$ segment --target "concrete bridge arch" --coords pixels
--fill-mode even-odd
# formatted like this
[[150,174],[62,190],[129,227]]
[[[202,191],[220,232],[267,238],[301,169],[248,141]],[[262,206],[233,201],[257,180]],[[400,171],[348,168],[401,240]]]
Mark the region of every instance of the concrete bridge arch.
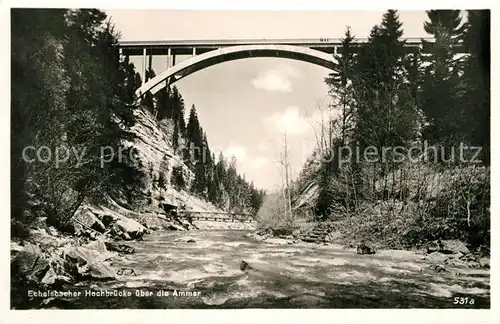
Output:
[[260,44],[254,45],[240,45],[221,48],[207,52],[203,54],[194,56],[166,69],[158,75],[144,83],[136,92],[137,97],[140,98],[148,92],[156,92],[162,88],[172,84],[177,81],[195,72],[220,63],[236,60],[255,57],[274,57],[298,60],[321,66],[329,69],[333,68],[334,64],[333,55],[306,47],[291,45]]

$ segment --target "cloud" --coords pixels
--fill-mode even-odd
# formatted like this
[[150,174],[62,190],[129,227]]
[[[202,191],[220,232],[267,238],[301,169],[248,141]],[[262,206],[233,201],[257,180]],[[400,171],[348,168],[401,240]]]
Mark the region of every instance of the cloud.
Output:
[[300,134],[306,132],[311,129],[310,119],[305,116],[302,116],[298,107],[294,106],[290,106],[285,109],[285,111],[271,115],[265,118],[263,122],[272,128],[277,128],[280,133],[295,134]]
[[251,82],[255,89],[265,90],[269,91],[286,92],[292,92],[292,78],[298,78],[300,75],[296,70],[289,66],[284,64],[279,64],[276,68],[272,69],[260,74],[254,79]]

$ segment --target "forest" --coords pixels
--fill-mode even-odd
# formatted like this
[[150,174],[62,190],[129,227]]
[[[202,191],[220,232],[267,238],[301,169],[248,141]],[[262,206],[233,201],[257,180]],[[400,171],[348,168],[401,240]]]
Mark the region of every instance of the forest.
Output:
[[[390,248],[416,247],[437,239],[460,239],[474,247],[488,249],[490,240],[490,51],[489,43],[490,13],[486,10],[429,10],[422,29],[434,39],[417,48],[405,47],[404,27],[396,10],[389,10],[383,15],[381,23],[372,28],[369,35],[353,35],[347,26],[341,45],[334,57],[336,63],[334,70],[325,80],[330,89],[331,104],[327,108],[335,117],[325,121],[316,130],[317,143],[313,153],[303,167],[300,176],[284,189],[287,194],[265,200],[259,215],[261,227],[288,228],[290,232],[302,221],[331,222],[348,240],[356,242],[366,240]],[[354,42],[354,37],[367,37],[368,41],[362,44]]]

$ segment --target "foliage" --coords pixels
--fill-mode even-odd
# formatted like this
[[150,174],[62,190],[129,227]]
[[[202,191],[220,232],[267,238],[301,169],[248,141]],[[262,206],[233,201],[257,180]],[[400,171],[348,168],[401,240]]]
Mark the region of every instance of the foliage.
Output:
[[185,181],[183,172],[182,167],[183,166],[174,166],[172,169],[170,184],[180,190],[185,189],[186,185],[186,181]]
[[[12,183],[12,213],[13,235],[17,235],[21,227],[29,226],[37,217],[46,216],[49,223],[62,228],[85,199],[101,199],[104,193],[119,191],[131,192],[131,185],[140,186],[143,174],[133,165],[126,148],[122,147],[123,142],[133,138],[130,128],[136,122],[133,114],[134,90],[137,86],[137,76],[129,61],[120,62],[115,45],[119,36],[103,12],[94,9],[76,10],[50,9],[13,9],[12,14],[12,125],[11,151]],[[41,159],[29,161],[23,157],[23,150],[31,145],[35,148],[48,147]],[[54,154],[59,149],[64,161],[56,161]],[[112,154],[111,149],[115,153],[122,148],[122,154]]]
[[[329,138],[328,149],[318,146],[295,183],[294,200],[297,210],[314,208],[316,220],[332,220],[340,224],[340,228],[354,239],[370,239],[391,247],[416,246],[437,238],[460,239],[474,246],[489,245],[490,226],[489,197],[489,141],[490,88],[489,81],[489,43],[485,40],[489,34],[489,11],[468,10],[465,24],[458,10],[430,10],[423,28],[436,39],[432,42],[424,42],[423,50],[408,50],[402,40],[403,28],[396,11],[388,10],[383,16],[381,24],[373,27],[367,42],[361,45],[350,43],[351,36],[348,28],[342,46],[334,57],[336,63],[333,73],[325,80],[329,86],[336,117],[328,122],[326,128],[319,130]],[[459,153],[454,153],[461,147],[481,147],[481,164],[470,161],[458,161]],[[339,147],[361,152],[339,162]],[[468,51],[467,55],[460,57],[454,54],[457,46],[464,46]],[[363,154],[368,147],[375,149],[374,159],[368,159]],[[437,158],[429,163],[429,154],[437,151]],[[394,147],[404,154],[402,160],[395,152]],[[414,148],[422,150],[416,155],[409,155]],[[425,155],[422,149],[427,146],[433,149]],[[330,125],[341,125],[339,130]]]
[[[439,173],[428,169],[420,170],[420,175],[424,175],[426,179],[436,178],[440,179],[425,189],[414,187],[407,200],[394,199],[382,200],[373,203],[363,202],[356,213],[340,212],[335,220],[338,229],[354,241],[366,238],[384,247],[395,248],[422,247],[426,242],[438,239],[458,239],[470,244],[471,248],[476,248],[482,246],[489,246],[490,238],[490,219],[489,215],[490,191],[489,168],[470,166],[460,166],[455,169]],[[438,191],[434,186],[439,185]]]

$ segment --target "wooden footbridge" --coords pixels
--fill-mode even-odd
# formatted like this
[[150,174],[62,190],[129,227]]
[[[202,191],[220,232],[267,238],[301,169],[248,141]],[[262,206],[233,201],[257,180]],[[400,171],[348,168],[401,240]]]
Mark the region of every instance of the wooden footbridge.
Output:
[[232,222],[251,223],[256,222],[252,215],[247,213],[228,212],[220,211],[198,211],[194,210],[182,209],[178,206],[165,203],[161,203],[160,206],[164,210],[167,215],[190,221],[207,221],[228,222]]

